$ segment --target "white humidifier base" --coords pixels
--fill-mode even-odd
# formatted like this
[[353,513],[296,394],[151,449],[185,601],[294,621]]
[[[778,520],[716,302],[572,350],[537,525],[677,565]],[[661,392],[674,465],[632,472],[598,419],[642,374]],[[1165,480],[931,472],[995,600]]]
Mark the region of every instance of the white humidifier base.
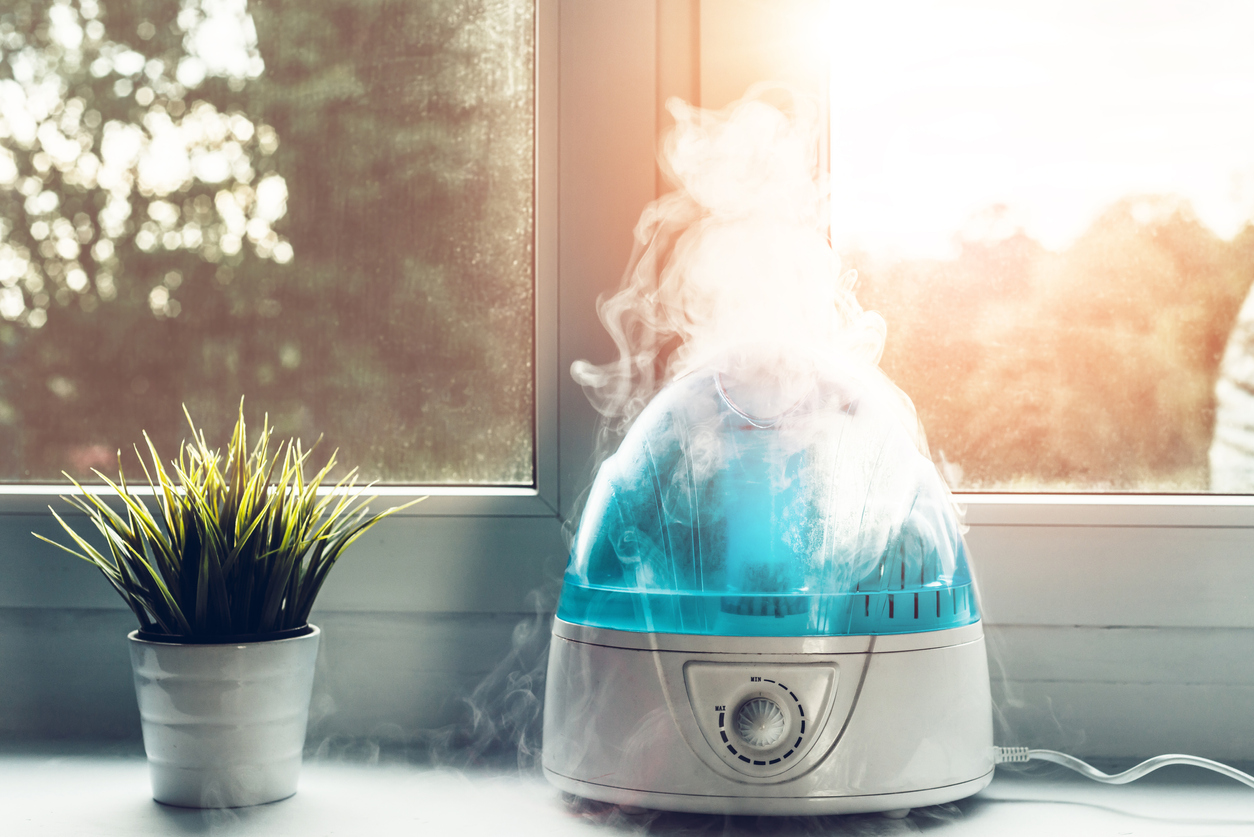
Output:
[[788,815],[896,811],[953,801],[977,793],[991,781],[993,770],[992,719],[986,656],[981,625],[909,634],[842,637],[737,637],[639,633],[574,625],[559,619],[554,622],[546,690],[543,762],[546,778],[559,789],[587,798],[625,805],[696,813]]

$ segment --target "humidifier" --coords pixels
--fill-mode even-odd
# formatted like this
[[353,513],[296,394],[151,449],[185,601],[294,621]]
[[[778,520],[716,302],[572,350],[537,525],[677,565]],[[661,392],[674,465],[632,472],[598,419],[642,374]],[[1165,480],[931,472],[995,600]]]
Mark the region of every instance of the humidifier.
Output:
[[598,470],[576,534],[553,629],[546,690],[543,767],[553,785],[579,797],[663,810],[736,814],[896,813],[967,797],[988,785],[994,768],[989,682],[982,630],[963,541],[950,495],[930,458],[902,422],[891,392],[837,371],[818,372],[796,400],[773,416],[750,411],[717,365],[684,375],[661,390],[635,420],[618,449]]

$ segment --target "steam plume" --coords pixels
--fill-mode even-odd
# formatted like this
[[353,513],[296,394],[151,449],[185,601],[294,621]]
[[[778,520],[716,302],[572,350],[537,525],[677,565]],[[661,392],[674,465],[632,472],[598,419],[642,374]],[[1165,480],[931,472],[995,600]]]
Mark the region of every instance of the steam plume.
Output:
[[616,344],[618,359],[601,366],[578,360],[571,373],[604,418],[601,442],[604,455],[661,387],[695,369],[714,367],[729,383],[729,393],[751,414],[772,415],[798,400],[820,373],[833,371],[890,394],[900,420],[924,453],[927,446],[910,403],[877,368],[887,330],[880,315],[863,311],[854,296],[855,271],[842,272],[827,235],[828,193],[819,172],[820,110],[816,102],[778,87],[759,86],[721,112],[700,110],[674,98],[667,105],[677,124],[664,145],[662,165],[675,190],[647,206],[635,229],[635,249],[619,292],[599,302],[598,315]]
[[[648,610],[643,627],[650,632],[697,621],[707,630],[734,631],[740,616],[776,615],[807,631],[849,630],[858,619],[851,594],[951,577],[968,584],[961,531],[942,477],[932,463],[912,403],[878,368],[887,329],[880,315],[862,310],[854,295],[855,271],[842,272],[827,233],[828,193],[819,171],[819,109],[813,101],[778,87],[758,87],[720,113],[669,102],[677,125],[665,144],[663,166],[677,190],[648,205],[636,228],[636,249],[619,293],[599,303],[599,315],[618,348],[618,359],[603,366],[576,362],[571,371],[602,415],[597,475],[578,518],[562,601],[571,608],[584,590],[588,607],[599,607],[599,578],[629,589],[684,591],[705,602],[696,612]],[[726,591],[716,607],[705,597],[708,583]],[[954,598],[955,615],[971,603]]]

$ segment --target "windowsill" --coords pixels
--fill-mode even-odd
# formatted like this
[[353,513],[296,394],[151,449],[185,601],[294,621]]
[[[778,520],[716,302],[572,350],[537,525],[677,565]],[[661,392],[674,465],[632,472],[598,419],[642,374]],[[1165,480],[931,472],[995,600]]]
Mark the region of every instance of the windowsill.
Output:
[[136,744],[8,746],[0,756],[0,792],[6,836],[73,834],[94,837],[177,834],[284,835],[437,833],[485,835],[702,834],[904,834],[920,832],[959,837],[1086,835],[1247,835],[1254,829],[1251,789],[1210,773],[1170,767],[1127,787],[1102,786],[1047,766],[1022,774],[999,772],[990,788],[958,804],[921,809],[899,822],[874,815],[787,819],[740,817],[725,822],[723,817],[621,811],[590,803],[568,808],[558,792],[537,775],[482,771],[462,772],[413,766],[309,759],[303,769],[300,793],[286,801],[244,809],[202,811],[161,806],[149,799],[147,768]]
[[[377,508],[401,505],[420,498],[424,500],[398,514],[407,517],[460,517],[501,516],[552,517],[556,515],[553,499],[547,495],[552,493],[530,487],[479,485],[451,486],[403,486],[397,485],[367,486],[360,483],[353,491],[360,489],[362,498],[377,497]],[[28,484],[0,483],[0,514],[47,514],[49,506],[61,513],[77,514],[58,498],[78,493],[70,484]],[[122,505],[114,500],[115,491],[108,486],[92,484],[83,487],[88,493],[102,497],[120,509]],[[135,485],[128,486],[133,493],[143,498],[152,496],[153,490],[145,485]],[[321,496],[336,490],[330,485],[318,490]]]
[[[1103,493],[1003,493],[955,492],[955,499],[964,510],[966,525],[1022,525],[1222,527],[1254,527],[1254,495]],[[378,496],[380,505],[400,505],[423,496],[426,500],[400,513],[406,517],[557,516],[554,492],[527,487],[497,486],[406,486],[388,485],[370,487],[362,496]],[[0,483],[0,514],[46,514],[50,505],[60,511],[68,509],[58,498],[75,493],[69,484],[26,484]],[[86,485],[86,491],[108,499],[115,494],[107,485]],[[132,486],[133,492],[144,497],[152,494],[148,486]],[[330,493],[329,486],[319,493]]]
[[999,493],[959,492],[954,495],[959,505],[965,508],[964,522],[969,525],[1092,526],[1205,527],[1254,527],[1254,495],[1186,494],[1161,494]]

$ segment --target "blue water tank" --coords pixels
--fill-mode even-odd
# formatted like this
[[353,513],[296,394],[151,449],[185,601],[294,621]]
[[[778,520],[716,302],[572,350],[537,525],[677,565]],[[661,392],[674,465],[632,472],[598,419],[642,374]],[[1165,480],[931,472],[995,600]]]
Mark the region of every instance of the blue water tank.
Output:
[[732,636],[827,636],[901,634],[965,626],[979,620],[965,548],[949,494],[930,459],[919,449],[891,401],[894,391],[827,375],[785,413],[767,419],[748,415],[733,402],[716,370],[689,373],[662,390],[637,418],[618,449],[600,468],[583,512],[559,603],[558,618],[575,624],[629,631]]

